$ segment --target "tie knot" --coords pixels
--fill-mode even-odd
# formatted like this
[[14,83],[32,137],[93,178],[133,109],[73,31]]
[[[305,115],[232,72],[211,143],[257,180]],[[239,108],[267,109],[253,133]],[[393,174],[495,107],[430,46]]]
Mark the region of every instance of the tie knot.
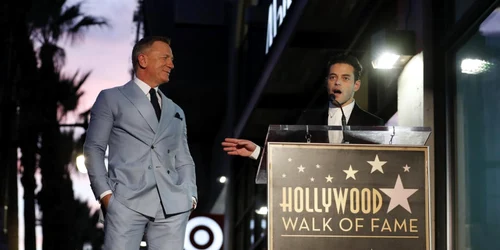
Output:
[[151,96],[152,95],[156,95],[156,90],[153,88],[151,88],[149,92]]

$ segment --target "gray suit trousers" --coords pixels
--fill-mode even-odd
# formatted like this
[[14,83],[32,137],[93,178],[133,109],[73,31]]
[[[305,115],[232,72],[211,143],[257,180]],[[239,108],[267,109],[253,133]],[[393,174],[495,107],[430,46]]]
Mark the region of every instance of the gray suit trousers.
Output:
[[182,250],[184,246],[185,233],[187,222],[189,218],[190,212],[187,212],[174,215],[165,215],[162,206],[159,206],[156,218],[151,218],[128,208],[122,204],[112,196],[109,202],[106,217],[104,224],[106,233],[105,235],[104,250],[138,250],[145,233],[146,235],[146,241],[148,246],[148,250]]

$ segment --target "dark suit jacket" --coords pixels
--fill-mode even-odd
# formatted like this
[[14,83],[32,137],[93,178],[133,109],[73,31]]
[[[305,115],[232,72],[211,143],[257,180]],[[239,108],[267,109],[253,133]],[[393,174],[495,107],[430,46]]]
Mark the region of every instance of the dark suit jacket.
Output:
[[[351,115],[347,123],[348,126],[382,126],[385,124],[382,119],[370,113],[365,111],[355,104],[352,111]],[[328,111],[329,107],[326,105],[324,108],[307,110],[303,112],[296,125],[328,125]],[[329,142],[328,134],[324,132],[310,132],[312,142],[325,143]],[[367,144],[371,144],[371,142],[363,140],[359,138],[349,137],[347,135],[345,139],[351,143]],[[304,138],[303,133],[297,137],[300,138]]]
[[[353,126],[382,126],[385,124],[382,119],[372,114],[367,112],[362,109],[355,103],[350,118],[346,125]],[[329,107],[325,106],[324,108],[318,109],[313,109],[304,111],[296,125],[328,125],[328,113]]]

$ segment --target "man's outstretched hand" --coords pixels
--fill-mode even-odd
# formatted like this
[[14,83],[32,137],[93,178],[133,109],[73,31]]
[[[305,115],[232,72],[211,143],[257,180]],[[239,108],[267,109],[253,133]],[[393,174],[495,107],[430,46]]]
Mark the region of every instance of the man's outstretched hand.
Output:
[[256,145],[251,141],[243,139],[231,138],[225,138],[224,142],[222,142],[223,150],[227,152],[228,155],[236,155],[244,157],[248,157],[255,151],[256,147]]

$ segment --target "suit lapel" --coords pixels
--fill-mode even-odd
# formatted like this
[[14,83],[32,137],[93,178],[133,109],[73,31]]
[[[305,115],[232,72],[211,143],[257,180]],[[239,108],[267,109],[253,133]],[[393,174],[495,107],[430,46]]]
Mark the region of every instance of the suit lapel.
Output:
[[121,88],[121,89],[124,94],[132,103],[137,109],[141,115],[146,121],[152,130],[156,133],[158,126],[158,120],[154,111],[153,107],[145,94],[141,90],[134,81],[130,81]]
[[321,112],[320,119],[321,119],[319,123],[315,124],[318,125],[328,125],[328,113],[329,109],[328,104],[327,106],[323,108]]
[[355,103],[348,122],[347,125],[352,126],[362,126],[363,124],[363,123],[360,118],[361,113],[362,111],[356,103]]
[[161,114],[159,130],[159,134],[167,128],[168,126],[172,121],[176,112],[175,111],[175,107],[173,102],[163,94],[161,90],[159,92],[161,96],[162,104]]
[[328,123],[328,106],[324,107],[312,109],[309,109],[304,112],[297,123],[297,125],[327,125]]

